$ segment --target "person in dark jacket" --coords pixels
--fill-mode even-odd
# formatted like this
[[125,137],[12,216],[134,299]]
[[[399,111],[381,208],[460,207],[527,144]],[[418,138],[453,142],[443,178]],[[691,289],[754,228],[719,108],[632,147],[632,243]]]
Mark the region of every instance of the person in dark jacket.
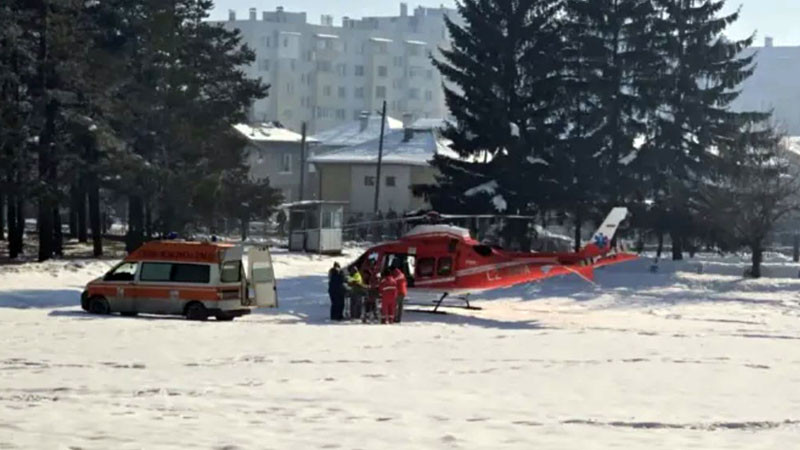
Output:
[[343,316],[344,302],[346,290],[345,283],[345,277],[338,262],[335,262],[328,275],[329,277],[328,291],[331,302],[330,315],[331,320],[339,321],[343,320]]

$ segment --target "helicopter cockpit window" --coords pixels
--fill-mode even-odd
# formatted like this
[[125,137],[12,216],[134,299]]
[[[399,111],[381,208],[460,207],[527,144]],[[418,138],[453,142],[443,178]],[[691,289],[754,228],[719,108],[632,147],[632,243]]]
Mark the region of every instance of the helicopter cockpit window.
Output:
[[433,276],[436,262],[434,258],[422,258],[417,262],[416,269],[416,273],[417,277],[429,277]]
[[448,256],[449,257],[445,257],[439,258],[438,263],[437,276],[450,276],[452,273],[452,266],[453,262],[452,258]]

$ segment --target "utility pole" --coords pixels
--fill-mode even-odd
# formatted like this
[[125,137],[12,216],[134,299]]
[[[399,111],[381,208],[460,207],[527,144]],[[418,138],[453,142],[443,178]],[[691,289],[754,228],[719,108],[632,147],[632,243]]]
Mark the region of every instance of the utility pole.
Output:
[[306,165],[305,161],[306,157],[306,142],[307,126],[306,122],[303,122],[301,130],[302,138],[301,136],[300,157],[300,178],[299,197],[299,201],[304,201],[304,190]]
[[379,152],[377,165],[376,184],[374,203],[374,214],[377,215],[379,208],[379,202],[381,179],[381,175],[383,151],[384,134],[385,130],[386,116],[387,103],[384,99],[382,106],[381,119],[381,127],[379,143]]

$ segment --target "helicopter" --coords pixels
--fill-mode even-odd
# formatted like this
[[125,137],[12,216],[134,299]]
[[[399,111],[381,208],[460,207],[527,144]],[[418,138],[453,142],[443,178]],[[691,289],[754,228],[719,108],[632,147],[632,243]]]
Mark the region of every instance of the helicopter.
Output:
[[480,309],[469,304],[469,295],[570,274],[576,275],[592,283],[595,269],[637,259],[637,255],[625,252],[612,246],[613,239],[620,225],[628,215],[627,207],[615,207],[609,214],[587,244],[577,252],[525,252],[505,250],[499,247],[480,243],[471,236],[468,229],[446,224],[429,224],[417,225],[396,241],[387,242],[371,247],[349,266],[361,272],[365,279],[374,282],[386,268],[400,268],[406,275],[409,292],[436,293],[439,297],[432,312],[439,313],[445,299],[450,296],[466,301],[466,309]]

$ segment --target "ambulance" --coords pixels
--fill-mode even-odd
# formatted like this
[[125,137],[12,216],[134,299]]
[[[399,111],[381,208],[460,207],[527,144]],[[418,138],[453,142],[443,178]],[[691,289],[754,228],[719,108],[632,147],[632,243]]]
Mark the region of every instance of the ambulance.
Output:
[[229,321],[250,313],[252,309],[261,307],[274,308],[278,307],[277,288],[270,252],[267,247],[245,247],[215,242],[153,241],[144,244],[103,276],[88,283],[81,297],[81,308],[90,313],[97,314],[119,313],[124,316],[134,316],[140,313],[147,314],[181,315],[190,320],[206,320],[213,316],[219,321]]

